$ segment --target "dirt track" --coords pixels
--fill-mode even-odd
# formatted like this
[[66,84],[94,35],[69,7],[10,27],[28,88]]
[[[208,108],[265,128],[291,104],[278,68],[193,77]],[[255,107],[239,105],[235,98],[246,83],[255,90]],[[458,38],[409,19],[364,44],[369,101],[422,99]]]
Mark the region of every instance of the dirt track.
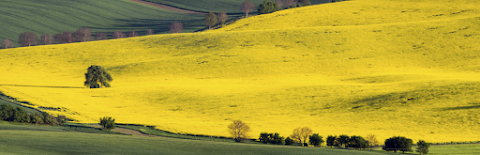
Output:
[[131,1],[140,3],[148,5],[157,7],[168,10],[182,13],[199,14],[207,14],[205,13],[199,12],[187,10],[182,9],[169,6],[153,3],[140,0],[129,0]]
[[[144,134],[136,130],[129,129],[123,128],[114,128],[116,129],[112,129],[111,131],[124,134],[139,136],[154,137],[162,137],[166,138],[163,136],[151,135]],[[88,125],[95,128],[102,128],[102,126],[97,124],[93,125]],[[169,137],[165,137],[167,138]]]

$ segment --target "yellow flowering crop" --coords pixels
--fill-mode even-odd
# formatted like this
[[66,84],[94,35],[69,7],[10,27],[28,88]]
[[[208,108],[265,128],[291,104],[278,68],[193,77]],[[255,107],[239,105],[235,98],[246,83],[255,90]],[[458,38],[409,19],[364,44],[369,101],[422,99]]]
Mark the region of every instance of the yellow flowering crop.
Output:
[[[442,0],[357,0],[296,8],[244,19],[221,29],[199,33],[157,35],[113,40],[20,48],[0,50],[0,91],[19,100],[31,102],[34,107],[58,107],[62,109],[48,113],[65,115],[81,123],[97,123],[102,116],[111,116],[119,123],[154,125],[159,129],[182,133],[228,136],[227,127],[233,120],[241,120],[251,126],[251,138],[257,138],[260,132],[277,132],[286,137],[294,128],[307,126],[324,136],[344,134],[365,136],[369,134],[376,134],[381,142],[392,136],[405,136],[414,140],[422,139],[430,142],[475,141],[480,139],[480,60],[480,2],[467,0],[452,1]],[[102,65],[113,75],[112,88],[90,89],[83,86],[84,74],[91,65]]]

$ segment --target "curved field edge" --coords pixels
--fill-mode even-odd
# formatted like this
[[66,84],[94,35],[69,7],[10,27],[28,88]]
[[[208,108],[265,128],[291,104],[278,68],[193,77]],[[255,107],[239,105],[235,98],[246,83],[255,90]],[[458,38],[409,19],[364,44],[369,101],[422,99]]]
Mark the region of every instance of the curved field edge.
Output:
[[[228,136],[227,127],[231,120],[240,119],[248,123],[252,128],[251,137],[255,137],[261,132],[278,132],[283,136],[288,136],[295,127],[308,126],[325,137],[331,134],[364,135],[375,132],[381,141],[389,137],[399,135],[431,142],[478,141],[478,94],[479,61],[478,36],[479,21],[475,10],[463,18],[419,22],[380,24],[353,26],[323,26],[293,27],[280,29],[231,31],[227,32],[215,31],[203,33],[162,35],[95,42],[2,50],[1,65],[0,69],[7,74],[0,79],[4,84],[0,88],[6,94],[44,107],[61,107],[59,111],[50,111],[56,114],[64,114],[80,122],[91,123],[104,116],[112,116],[122,123],[154,125],[163,130],[182,133]],[[91,65],[104,65],[114,77],[113,88],[93,90],[81,88],[86,68]],[[303,9],[321,8],[325,6],[312,6]],[[276,16],[275,12],[261,17]],[[339,2],[331,7],[342,7]],[[297,11],[301,8],[283,11]]]

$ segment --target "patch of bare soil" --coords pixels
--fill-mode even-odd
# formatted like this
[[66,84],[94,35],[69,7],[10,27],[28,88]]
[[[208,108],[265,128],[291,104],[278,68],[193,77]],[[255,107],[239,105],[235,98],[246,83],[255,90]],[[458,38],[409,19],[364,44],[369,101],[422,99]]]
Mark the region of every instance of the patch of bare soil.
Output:
[[205,14],[207,13],[193,11],[187,10],[182,9],[178,8],[165,5],[153,3],[140,0],[129,0],[131,1],[140,3],[148,5],[157,7],[168,10],[182,13],[199,14]]

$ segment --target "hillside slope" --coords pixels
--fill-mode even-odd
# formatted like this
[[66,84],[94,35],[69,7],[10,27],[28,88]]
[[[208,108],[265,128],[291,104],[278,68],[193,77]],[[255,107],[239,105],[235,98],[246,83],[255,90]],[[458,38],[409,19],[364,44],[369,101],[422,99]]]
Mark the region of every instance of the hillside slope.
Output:
[[19,35],[24,32],[33,32],[39,36],[46,33],[51,34],[60,33],[66,31],[75,31],[81,27],[90,27],[93,33],[98,32],[105,32],[122,31],[126,33],[132,31],[136,31],[143,35],[144,31],[148,29],[154,29],[156,33],[165,33],[169,32],[168,25],[175,21],[183,21],[186,32],[192,32],[204,28],[204,15],[195,15],[184,13],[178,13],[126,0],[104,0],[100,1],[96,0],[69,1],[61,0],[50,0],[46,1],[30,0],[16,1],[9,0],[0,2],[0,33],[0,42],[7,38],[17,44]]
[[[97,122],[99,117],[112,116],[120,123],[129,123],[155,125],[160,129],[174,132],[228,136],[227,125],[237,118],[248,123],[252,129],[251,137],[256,138],[260,132],[278,132],[286,138],[295,127],[308,126],[323,136],[344,134],[365,136],[371,133],[376,134],[381,142],[388,137],[400,135],[431,142],[474,141],[480,139],[479,130],[480,86],[480,46],[480,8],[471,7],[480,2],[459,3],[434,1],[404,2],[397,0],[384,1],[383,10],[375,0],[356,0],[287,10],[245,19],[221,29],[204,33],[160,35],[103,41],[0,50],[0,90],[6,94],[32,103],[36,107],[59,107],[57,111],[48,112],[63,114],[80,122],[88,123]],[[91,65],[104,65],[114,78],[111,89],[87,89],[82,86],[86,69]],[[366,15],[354,20],[342,14],[364,9],[364,14],[375,14],[382,15],[371,19]],[[415,11],[419,5],[424,11],[406,16],[401,10],[411,7]],[[301,21],[324,19],[322,23],[308,22],[290,22],[297,17]],[[442,14],[438,19],[422,18],[420,14],[431,16]],[[268,26],[285,21],[285,25]],[[342,11],[332,13],[330,9]]]

